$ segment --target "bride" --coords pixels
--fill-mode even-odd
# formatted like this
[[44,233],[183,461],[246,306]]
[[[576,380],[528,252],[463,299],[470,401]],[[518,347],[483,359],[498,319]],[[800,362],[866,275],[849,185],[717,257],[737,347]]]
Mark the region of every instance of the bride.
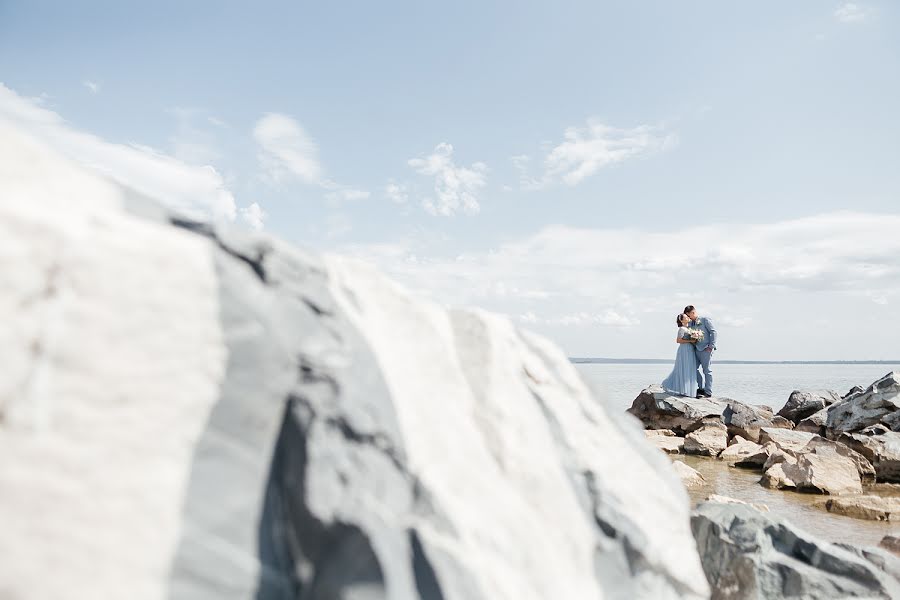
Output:
[[679,346],[677,352],[674,368],[670,374],[662,383],[662,387],[669,393],[684,396],[694,397],[697,391],[697,372],[699,365],[694,346],[699,340],[687,326],[690,321],[686,314],[680,314],[675,318],[678,329],[676,340]]

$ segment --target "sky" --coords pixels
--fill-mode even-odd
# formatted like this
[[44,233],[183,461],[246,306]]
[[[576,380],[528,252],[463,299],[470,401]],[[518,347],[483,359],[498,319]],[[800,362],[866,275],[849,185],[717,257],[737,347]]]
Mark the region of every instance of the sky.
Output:
[[483,306],[556,341],[571,356],[664,358],[674,355],[675,315],[688,303],[714,320],[719,331],[719,359],[758,360],[900,360],[900,5],[887,1],[865,2],[508,2],[61,2],[0,0],[0,115],[75,160],[175,207],[243,228],[263,230],[303,246],[369,261],[423,296],[449,306]]

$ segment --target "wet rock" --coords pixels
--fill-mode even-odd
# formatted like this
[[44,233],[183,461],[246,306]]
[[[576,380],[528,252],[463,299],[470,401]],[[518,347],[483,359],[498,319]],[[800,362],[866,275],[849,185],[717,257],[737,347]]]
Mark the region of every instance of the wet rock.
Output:
[[713,422],[704,425],[698,429],[686,435],[684,439],[683,451],[687,454],[693,454],[714,457],[727,448],[728,435],[726,426],[717,422]]
[[790,454],[786,452],[781,453],[781,461],[777,462],[770,457],[773,463],[765,471],[760,483],[767,487],[782,489],[792,488],[798,491],[834,495],[857,494],[862,492],[861,480],[855,463],[849,458],[838,453],[831,447],[822,447],[813,452],[803,453],[796,457],[796,461],[789,459]]
[[760,445],[759,449],[735,463],[736,467],[756,469],[763,468],[770,455],[779,450],[777,445],[772,442],[769,442],[763,445]]
[[642,391],[635,399],[631,407],[627,411],[639,419],[647,429],[669,429],[681,435],[685,435],[704,424],[709,419],[720,421],[727,404],[716,399],[699,399],[668,394],[657,384]]
[[818,453],[826,449],[834,452],[851,460],[854,464],[862,482],[873,482],[876,478],[876,470],[867,457],[845,444],[819,437],[813,437],[800,452],[814,452]]
[[885,521],[895,521],[900,519],[900,497],[885,497],[870,495],[863,496],[831,498],[824,503],[825,509],[832,513],[866,520]]
[[838,393],[831,390],[795,390],[790,395],[785,405],[779,410],[777,414],[791,421],[796,424],[817,412],[842,400]]
[[749,505],[761,512],[769,512],[769,508],[766,504],[750,503],[737,499],[717,494],[711,494],[705,498],[705,502],[710,502],[726,504],[732,504]]
[[706,576],[712,586],[712,600],[729,600],[843,598],[900,598],[900,585],[895,574],[900,572],[900,559],[876,548],[861,549],[829,543],[807,533],[784,520],[762,513],[747,505],[706,502],[699,505],[692,514],[691,523]]
[[675,460],[672,464],[676,473],[686,488],[692,488],[702,486],[705,482],[705,478],[697,471],[688,465],[681,461]]
[[829,411],[826,426],[830,435],[837,435],[847,432],[856,432],[873,425],[883,423],[893,430],[900,430],[900,380],[900,372],[891,372],[875,382],[866,389],[831,407]]

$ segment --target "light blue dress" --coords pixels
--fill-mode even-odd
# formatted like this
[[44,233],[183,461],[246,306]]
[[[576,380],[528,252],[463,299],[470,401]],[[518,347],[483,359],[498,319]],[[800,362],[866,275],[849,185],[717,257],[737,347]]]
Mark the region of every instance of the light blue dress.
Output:
[[[699,364],[693,344],[678,344],[678,348],[674,367],[672,372],[662,383],[662,387],[668,392],[673,394],[694,397],[697,391],[697,373]],[[687,328],[679,326],[678,337],[683,338],[687,337]]]

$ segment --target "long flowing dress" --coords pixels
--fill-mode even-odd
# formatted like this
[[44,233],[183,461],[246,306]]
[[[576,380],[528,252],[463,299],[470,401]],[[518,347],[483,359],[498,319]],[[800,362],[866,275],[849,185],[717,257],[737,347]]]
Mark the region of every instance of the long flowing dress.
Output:
[[[678,345],[674,368],[670,374],[662,383],[662,387],[668,392],[674,394],[694,397],[697,391],[697,371],[699,365],[695,350],[694,344],[683,343]],[[684,338],[688,336],[686,327],[678,327],[678,338]]]

